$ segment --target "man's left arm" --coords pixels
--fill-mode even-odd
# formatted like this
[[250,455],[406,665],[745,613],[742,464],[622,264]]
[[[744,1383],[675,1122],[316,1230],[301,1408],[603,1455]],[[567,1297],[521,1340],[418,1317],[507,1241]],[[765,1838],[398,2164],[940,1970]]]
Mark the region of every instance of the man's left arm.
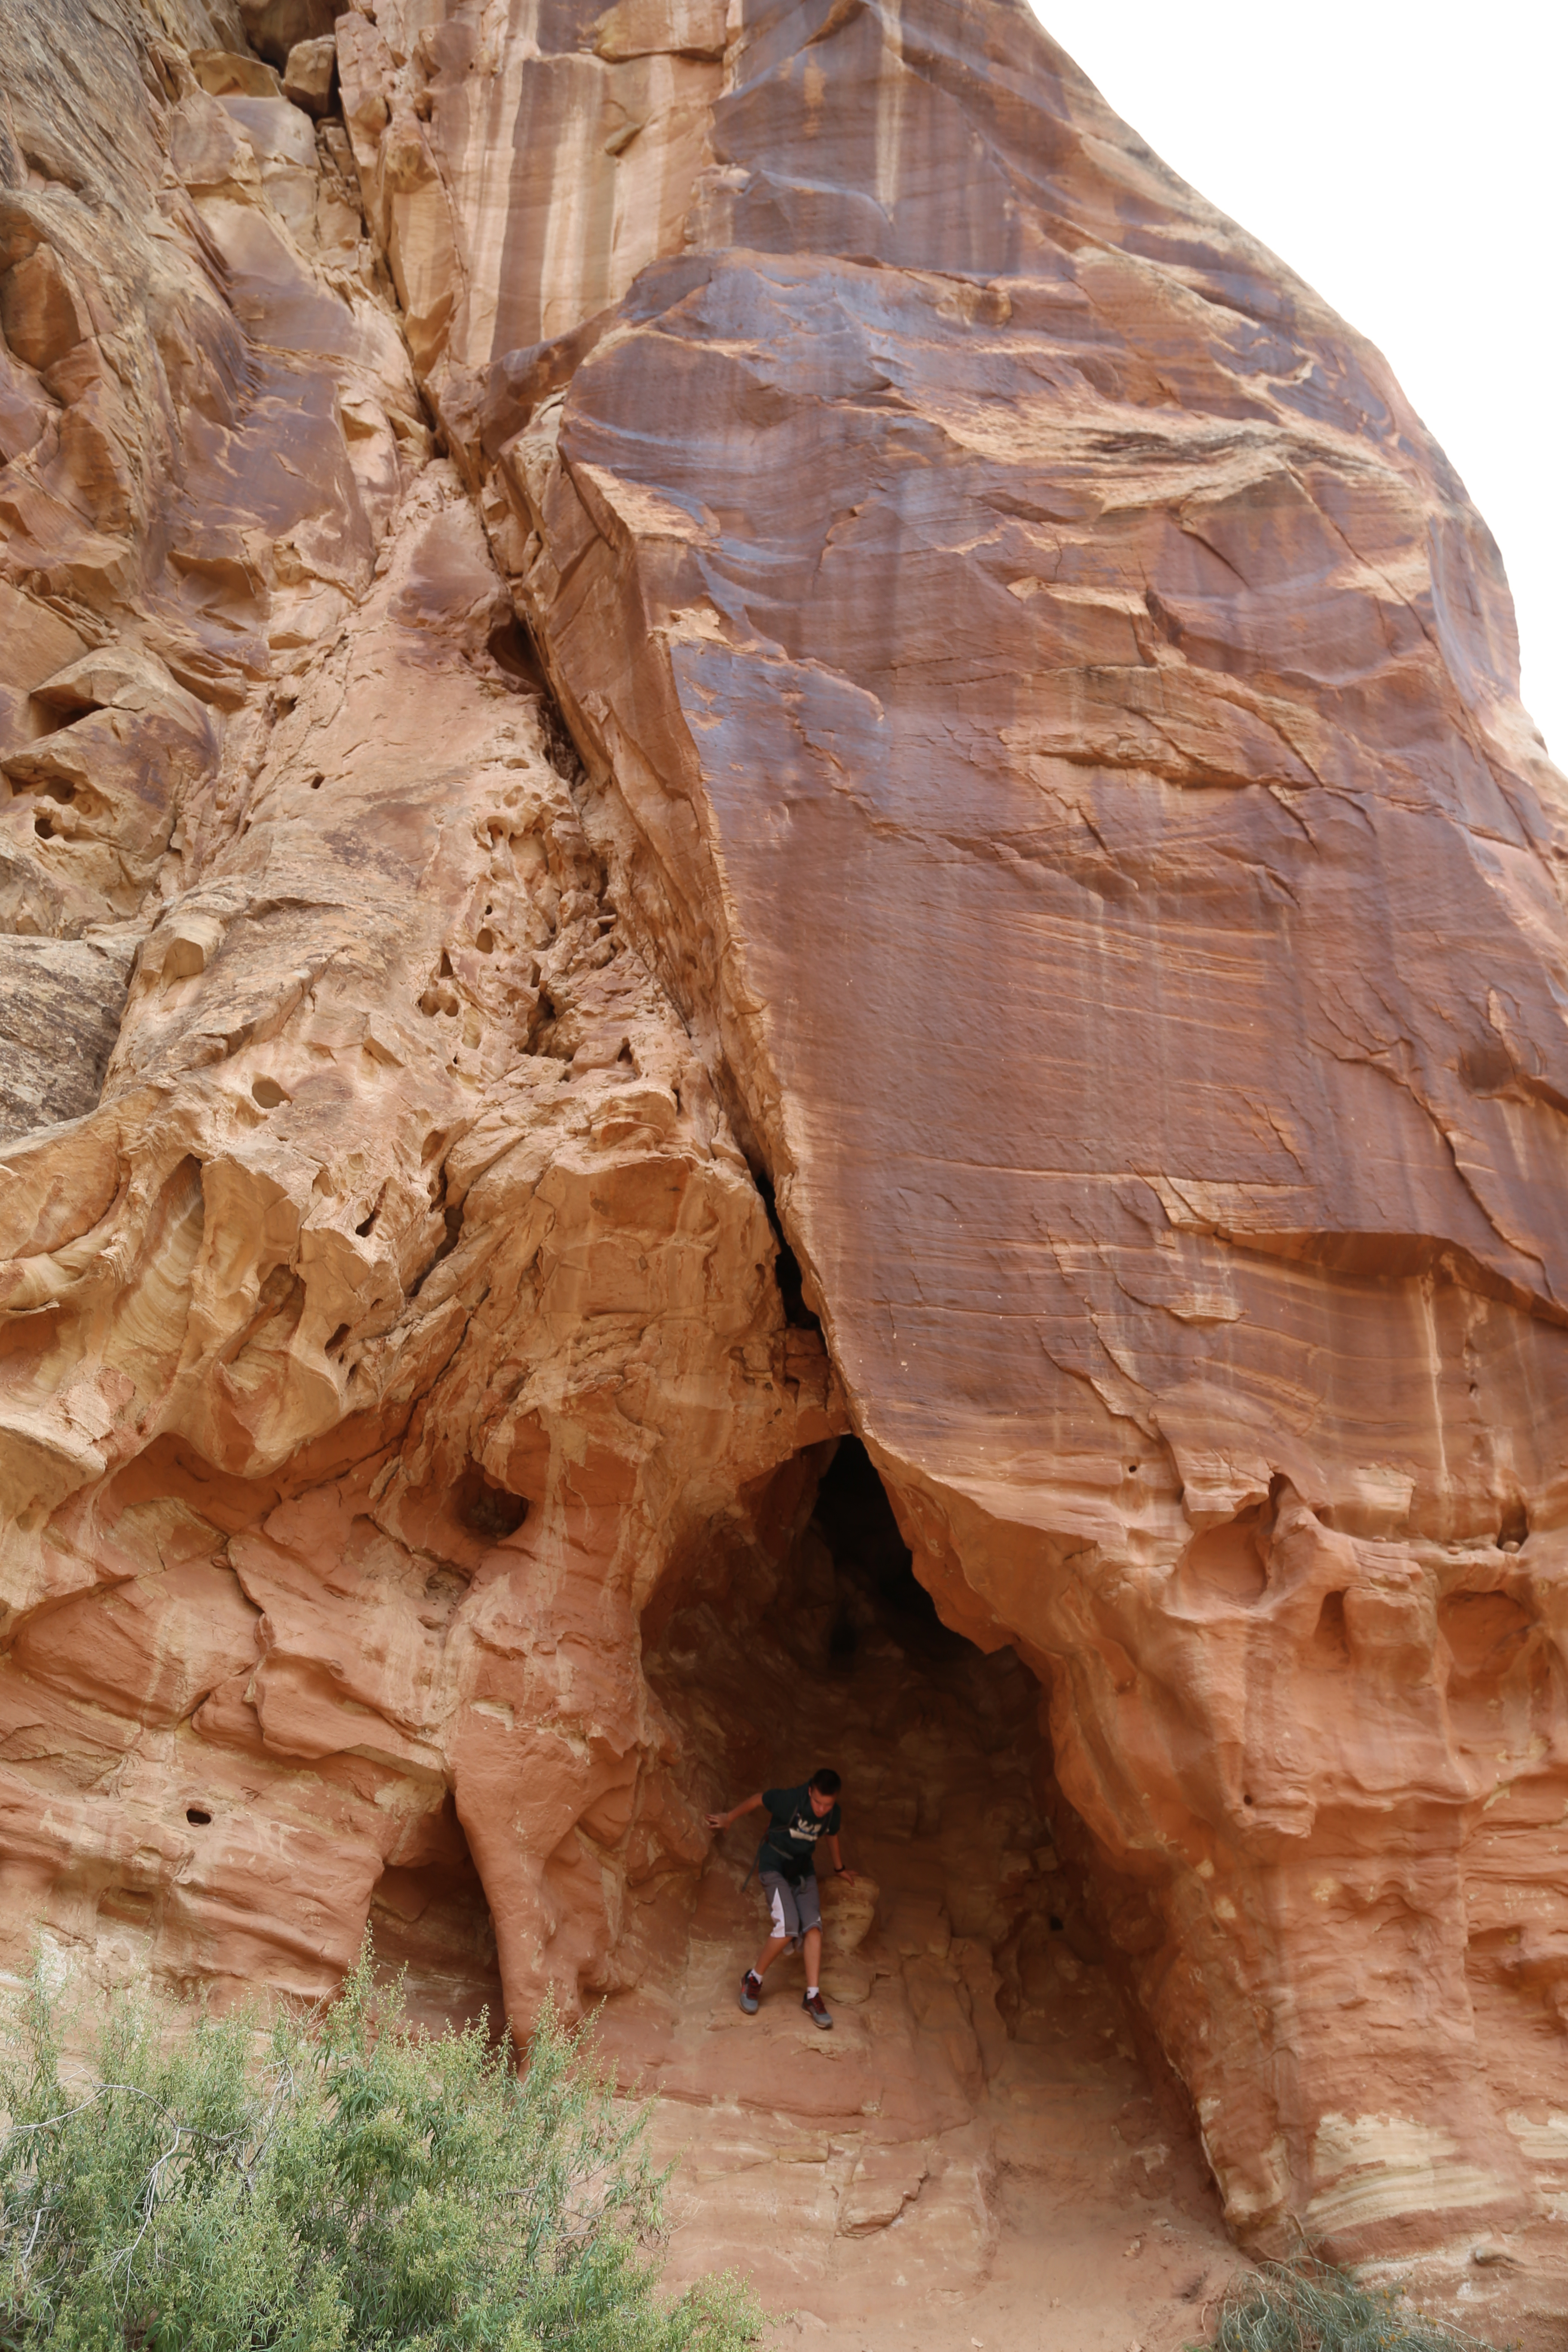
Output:
[[845,1866],[842,1857],[839,1835],[834,1834],[825,1841],[829,1848],[835,1866],[836,1874],[844,1876],[850,1885],[856,1884],[857,1874]]

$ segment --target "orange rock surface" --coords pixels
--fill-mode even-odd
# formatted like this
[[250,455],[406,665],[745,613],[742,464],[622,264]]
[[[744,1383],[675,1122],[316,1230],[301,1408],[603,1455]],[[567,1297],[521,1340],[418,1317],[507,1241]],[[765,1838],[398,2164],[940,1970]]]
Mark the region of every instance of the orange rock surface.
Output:
[[[1114,2216],[1146,2190],[1174,2250],[1139,2325],[1149,2347],[1194,2324],[1179,2294],[1223,2264],[1193,2123],[1231,2229],[1252,2244],[1425,2261],[1429,2280],[1555,2310],[1568,2126],[1550,2095],[1568,2010],[1565,1405],[1563,787],[1519,705],[1512,618],[1496,549],[1377,353],[1148,152],[1015,1],[366,0],[166,0],[104,20],[20,0],[0,29],[0,1864],[12,1965],[35,1937],[89,1973],[322,1993],[371,1928],[429,2017],[606,2000],[605,2039],[690,2144],[681,2260],[756,2259],[761,2214],[787,2215],[766,2288],[823,2320],[975,2291],[1061,2208]],[[803,2048],[792,2001],[742,2020],[731,1984],[758,1927],[741,1834],[714,1850],[703,1811],[834,1755],[879,1901],[829,1937],[837,2032]]]

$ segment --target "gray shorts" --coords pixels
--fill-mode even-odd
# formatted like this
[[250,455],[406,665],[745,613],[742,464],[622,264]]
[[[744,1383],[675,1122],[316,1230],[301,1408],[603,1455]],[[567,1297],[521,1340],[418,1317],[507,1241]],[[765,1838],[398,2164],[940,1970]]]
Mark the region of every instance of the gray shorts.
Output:
[[760,1884],[770,1906],[773,1937],[797,1937],[813,1928],[820,1928],[821,1919],[818,1886],[815,1873],[808,1873],[798,1885],[793,1885],[779,1873],[766,1871],[760,1874]]

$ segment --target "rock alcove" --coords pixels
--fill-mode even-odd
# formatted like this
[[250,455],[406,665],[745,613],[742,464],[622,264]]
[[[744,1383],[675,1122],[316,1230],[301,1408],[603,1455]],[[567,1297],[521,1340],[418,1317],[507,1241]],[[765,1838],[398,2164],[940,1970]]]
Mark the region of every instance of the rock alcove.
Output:
[[1008,2221],[1037,2232],[1063,2189],[1079,2201],[1086,2228],[1113,2212],[1180,2214],[1201,2233],[1218,2217],[1185,2103],[1114,1978],[1077,1861],[1084,1833],[1055,1785],[1041,1686],[1009,1647],[986,1654],[940,1620],[866,1447],[853,1436],[822,1444],[780,1476],[794,1518],[779,1549],[733,1556],[700,1596],[659,1613],[644,1655],[647,1674],[703,1785],[727,1801],[831,1762],[845,1777],[846,1851],[862,1883],[847,1888],[825,1874],[825,1983],[837,2017],[831,2065],[799,2052],[802,1962],[777,1961],[754,2023],[734,2008],[735,1982],[765,1931],[751,1869],[763,1816],[747,1817],[721,1840],[700,1876],[693,1912],[635,1993],[609,2000],[603,2021],[608,2046],[673,2105],[666,2134],[701,2151],[700,2242],[754,2263],[745,2244],[762,2195],[798,2209],[782,2256],[762,2257],[777,2292],[811,2275],[868,2294],[895,2277],[978,2282]]

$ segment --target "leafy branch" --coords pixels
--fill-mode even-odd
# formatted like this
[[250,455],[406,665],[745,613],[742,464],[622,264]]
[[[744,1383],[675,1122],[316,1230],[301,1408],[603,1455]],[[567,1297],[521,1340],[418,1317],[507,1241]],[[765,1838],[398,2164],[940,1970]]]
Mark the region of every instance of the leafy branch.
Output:
[[66,2025],[37,1975],[9,2022],[0,2097],[12,2120],[0,2141],[0,2352],[738,2352],[759,2337],[757,2306],[731,2280],[710,2280],[671,2298],[658,2285],[665,2183],[646,2150],[646,2112],[619,2101],[584,2037],[545,2012],[519,2069],[508,2042],[492,2047],[486,2024],[430,2038],[409,2029],[397,1990],[377,1993],[364,1954],[337,2001],[308,2019],[279,2018],[267,2034],[251,2012],[226,2018],[125,1994],[112,2000],[95,2037],[95,2082],[79,2095],[64,2083]]

